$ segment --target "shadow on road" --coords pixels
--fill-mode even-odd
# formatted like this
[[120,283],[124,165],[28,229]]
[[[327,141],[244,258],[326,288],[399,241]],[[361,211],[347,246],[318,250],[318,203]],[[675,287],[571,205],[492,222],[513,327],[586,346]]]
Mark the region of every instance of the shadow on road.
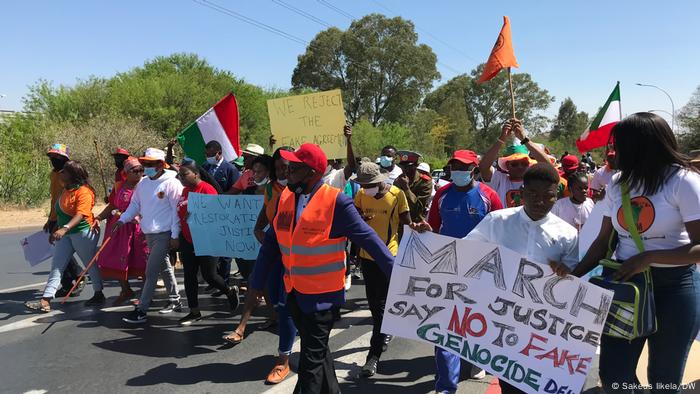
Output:
[[127,380],[126,385],[133,387],[140,387],[157,385],[163,383],[178,385],[193,385],[201,382],[222,383],[237,383],[249,381],[260,381],[265,379],[269,371],[270,365],[274,364],[275,357],[271,355],[257,357],[241,364],[213,363],[185,368],[178,368],[176,363],[167,363],[151,369],[140,376]]

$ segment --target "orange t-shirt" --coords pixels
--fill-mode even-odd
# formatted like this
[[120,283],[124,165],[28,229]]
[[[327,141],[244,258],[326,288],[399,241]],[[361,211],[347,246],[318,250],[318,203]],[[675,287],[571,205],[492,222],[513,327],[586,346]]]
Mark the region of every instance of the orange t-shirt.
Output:
[[95,195],[92,189],[87,186],[83,185],[73,189],[65,189],[58,202],[59,208],[65,215],[72,217],[80,213],[89,226],[92,226],[94,222],[94,216],[92,210],[95,204]]

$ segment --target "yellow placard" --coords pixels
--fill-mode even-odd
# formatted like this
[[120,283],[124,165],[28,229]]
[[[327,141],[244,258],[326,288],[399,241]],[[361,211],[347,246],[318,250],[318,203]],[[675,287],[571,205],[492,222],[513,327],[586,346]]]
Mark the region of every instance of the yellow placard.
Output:
[[267,101],[271,132],[276,141],[275,149],[281,146],[290,146],[296,148],[302,144],[308,142],[319,145],[324,151],[329,159],[346,158],[346,141],[342,131],[346,122],[340,89],[330,91],[273,99]]

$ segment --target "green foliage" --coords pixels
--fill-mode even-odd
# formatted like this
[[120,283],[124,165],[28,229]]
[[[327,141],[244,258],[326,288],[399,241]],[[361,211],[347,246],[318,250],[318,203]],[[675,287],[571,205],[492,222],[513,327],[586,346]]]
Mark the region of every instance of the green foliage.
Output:
[[550,134],[550,141],[558,141],[570,151],[574,151],[575,147],[575,141],[588,126],[589,122],[589,118],[587,113],[582,111],[577,111],[577,107],[570,98],[566,98],[561,104]]
[[262,89],[235,77],[229,72],[216,69],[195,54],[174,54],[166,57],[158,57],[128,71],[108,79],[92,77],[86,80],[80,80],[72,87],[60,86],[55,88],[49,82],[42,80],[32,87],[25,101],[27,111],[44,114],[49,121],[83,123],[95,117],[114,116],[139,119],[148,129],[153,130],[163,138],[171,138],[197,118],[229,92],[233,92],[237,98],[240,110],[241,141],[266,144],[269,137],[269,123],[266,104],[266,99],[286,94],[279,91],[266,92]]
[[436,66],[437,57],[427,45],[417,43],[418,38],[413,23],[399,17],[389,18],[379,14],[372,14],[352,22],[347,31],[342,31],[334,27],[321,32],[312,40],[305,53],[299,56],[292,78],[292,84],[295,89],[308,88],[318,90],[342,89],[347,118],[354,124],[364,117],[375,127],[384,122],[399,122],[414,111],[439,75]]
[[[465,127],[460,136],[459,130],[455,130],[453,136],[464,139],[450,141],[449,147],[460,146],[460,142],[466,143],[475,151],[484,152],[499,135],[501,124],[511,117],[511,102],[507,74],[503,71],[490,81],[480,84],[477,81],[485,65],[481,64],[468,75],[462,75],[454,78],[428,95],[425,100],[425,106],[437,111],[452,112],[459,109],[464,110],[465,120],[454,122],[457,128]],[[540,88],[528,73],[514,73],[512,77],[514,90],[516,115],[531,133],[536,134],[542,126],[542,117],[537,115],[536,111],[546,109],[554,99],[546,90]],[[440,109],[445,104],[450,110]]]
[[700,149],[700,86],[698,86],[688,102],[680,111],[678,115],[678,120],[683,132],[680,136],[679,141],[682,150],[687,153],[694,150]]

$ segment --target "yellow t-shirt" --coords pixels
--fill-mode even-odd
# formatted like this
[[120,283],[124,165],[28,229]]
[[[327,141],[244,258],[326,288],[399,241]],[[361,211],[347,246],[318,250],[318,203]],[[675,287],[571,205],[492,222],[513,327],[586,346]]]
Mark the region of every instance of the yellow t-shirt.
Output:
[[[408,203],[404,192],[395,186],[391,186],[389,191],[379,199],[365,195],[362,188],[355,197],[354,202],[357,208],[363,212],[365,216],[373,216],[373,218],[367,222],[385,243],[393,255],[396,256],[398,251],[398,241],[399,215],[409,211]],[[365,250],[360,250],[360,257],[366,259],[373,260]]]

